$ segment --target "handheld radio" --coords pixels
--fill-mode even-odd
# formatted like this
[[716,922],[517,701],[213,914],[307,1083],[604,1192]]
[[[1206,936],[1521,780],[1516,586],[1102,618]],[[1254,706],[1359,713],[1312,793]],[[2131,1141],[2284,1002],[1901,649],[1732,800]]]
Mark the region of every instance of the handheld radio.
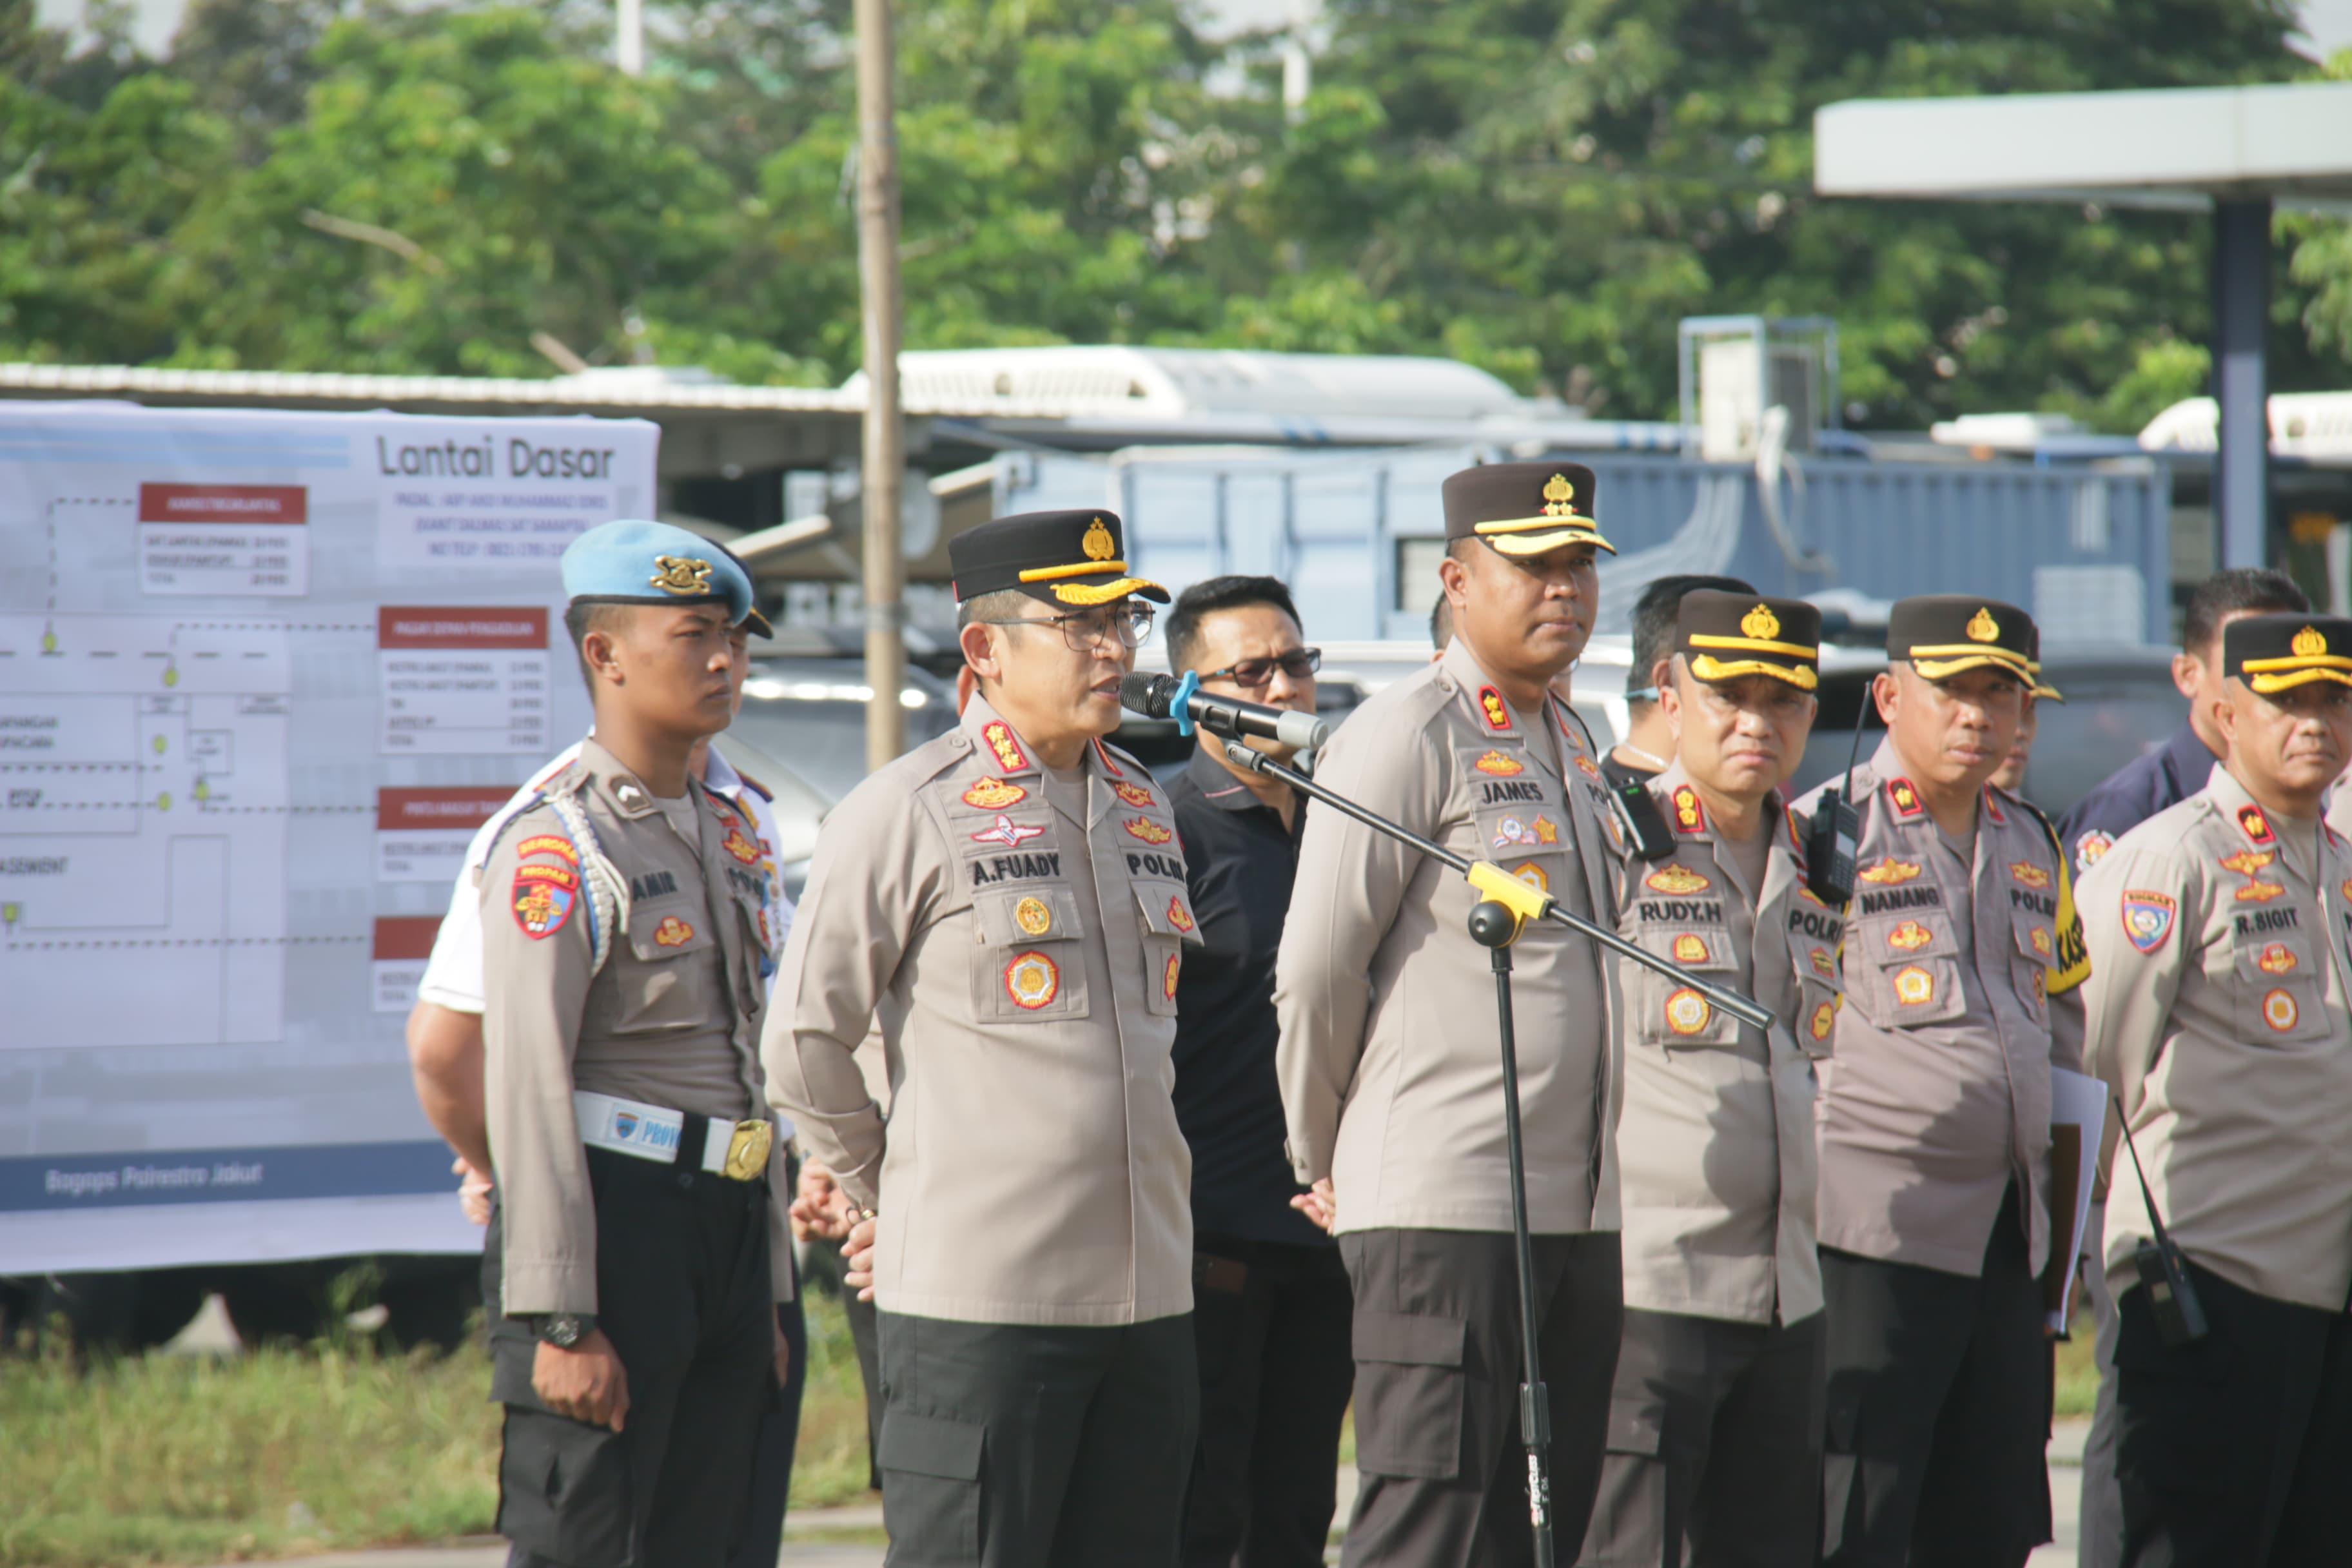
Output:
[[2134,1261],[2142,1284],[2147,1288],[2152,1313],[2161,1339],[2168,1346],[2178,1347],[2197,1342],[2206,1336],[2209,1325],[2181,1253],[2168,1235],[2151,1194],[2119,1098],[2114,1101],[2123,1136],[2138,1177],[2155,1239],[2139,1243]]
[[1864,706],[1856,714],[1854,735],[1842,788],[1824,790],[1811,821],[1805,846],[1807,889],[1825,903],[1841,908],[1850,900],[1856,879],[1861,817],[1853,798],[1853,776],[1864,722],[1870,711],[1866,687]]

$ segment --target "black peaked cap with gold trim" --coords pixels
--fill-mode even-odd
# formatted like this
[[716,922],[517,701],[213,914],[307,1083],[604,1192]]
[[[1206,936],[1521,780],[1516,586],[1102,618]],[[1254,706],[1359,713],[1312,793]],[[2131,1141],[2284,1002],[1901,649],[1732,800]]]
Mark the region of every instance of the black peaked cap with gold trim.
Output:
[[1885,648],[1890,659],[1908,659],[1921,677],[1937,681],[1973,668],[1991,667],[2008,673],[2027,688],[2034,686],[2034,625],[2026,611],[2003,602],[1962,595],[1921,595],[1896,601],[1890,613]]
[[1128,573],[1122,520],[1108,510],[1087,510],[1022,513],[992,520],[949,542],[954,596],[961,603],[993,592],[1014,589],[1050,605],[1084,607],[1108,604],[1133,595],[1165,605],[1171,597],[1165,587]]
[[2223,630],[2224,674],[2243,679],[2253,691],[2265,696],[2315,681],[2330,681],[2352,686],[2352,618],[2291,614],[2269,614],[2232,619]]
[[1572,544],[1590,544],[1614,553],[1591,513],[1596,486],[1591,469],[1573,463],[1521,462],[1482,465],[1451,474],[1443,484],[1446,539],[1477,538],[1505,555],[1525,558]]
[[1822,620],[1820,609],[1801,600],[1698,589],[1684,595],[1678,605],[1675,652],[1683,655],[1693,677],[1703,681],[1727,681],[1753,675],[1771,676],[1810,693],[1817,688]]

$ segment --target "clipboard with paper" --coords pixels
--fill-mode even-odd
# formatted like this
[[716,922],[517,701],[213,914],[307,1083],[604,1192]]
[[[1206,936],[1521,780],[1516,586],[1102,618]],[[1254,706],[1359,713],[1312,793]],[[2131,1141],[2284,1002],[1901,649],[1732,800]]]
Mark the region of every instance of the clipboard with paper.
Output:
[[2051,1220],[2052,1251],[2042,1279],[2047,1327],[2063,1336],[2070,1318],[2076,1275],[2075,1260],[2082,1255],[2090,1212],[2107,1107],[2107,1090],[2100,1079],[2054,1067],[2052,1071]]

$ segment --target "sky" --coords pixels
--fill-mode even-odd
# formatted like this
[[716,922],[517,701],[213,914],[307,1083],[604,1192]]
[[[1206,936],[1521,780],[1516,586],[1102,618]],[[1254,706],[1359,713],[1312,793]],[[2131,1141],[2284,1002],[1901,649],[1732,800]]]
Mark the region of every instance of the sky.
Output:
[[[1199,0],[1213,33],[1272,27],[1312,15],[1317,0]],[[2352,46],[2352,0],[2306,0],[2300,9],[2311,53],[2320,58]],[[165,48],[187,0],[133,0],[134,36],[143,51],[159,54]],[[37,0],[37,10],[44,20],[52,24],[79,23],[87,0]]]

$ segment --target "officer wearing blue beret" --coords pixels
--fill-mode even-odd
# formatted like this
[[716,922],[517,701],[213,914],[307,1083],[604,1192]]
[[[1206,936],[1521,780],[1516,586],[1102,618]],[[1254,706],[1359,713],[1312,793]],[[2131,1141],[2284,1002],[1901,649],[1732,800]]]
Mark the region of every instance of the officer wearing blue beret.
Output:
[[629,520],[590,530],[563,554],[567,627],[593,696],[594,731],[503,829],[482,872],[486,1110],[498,1203],[485,1250],[497,1398],[506,1405],[499,1529],[514,1542],[510,1568],[655,1563],[670,1568],[720,1568],[743,1521],[756,1433],[785,1367],[773,1303],[792,1291],[777,1142],[758,1058],[765,888],[755,822],[691,777],[689,753],[730,719],[730,632],[751,613],[752,584],[733,559],[688,531]]

